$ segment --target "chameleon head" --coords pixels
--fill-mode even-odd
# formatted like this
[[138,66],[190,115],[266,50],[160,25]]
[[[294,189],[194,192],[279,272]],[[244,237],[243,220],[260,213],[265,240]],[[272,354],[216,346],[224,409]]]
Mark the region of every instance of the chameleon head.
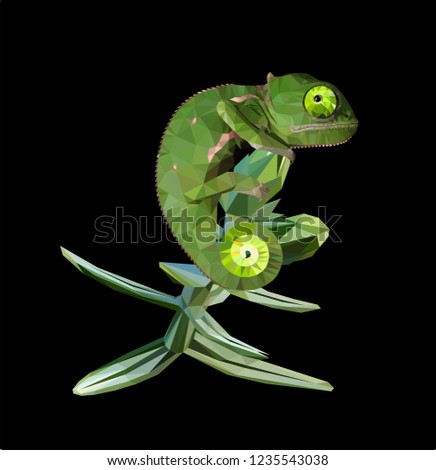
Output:
[[266,90],[268,94],[266,101],[270,118],[271,132],[283,143],[293,149],[302,147],[339,145],[348,141],[357,130],[358,122],[350,105],[341,92],[332,84],[322,82],[307,74],[291,74],[280,77],[275,77],[269,74]]

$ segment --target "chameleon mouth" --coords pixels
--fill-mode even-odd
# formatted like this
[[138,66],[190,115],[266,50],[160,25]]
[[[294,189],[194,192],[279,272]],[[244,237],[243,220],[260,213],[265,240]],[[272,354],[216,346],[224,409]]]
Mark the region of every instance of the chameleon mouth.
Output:
[[357,120],[352,122],[329,124],[309,124],[297,126],[291,126],[292,131],[296,133],[300,132],[325,130],[346,129],[350,130],[350,135],[344,139],[340,141],[332,143],[312,144],[307,144],[291,146],[290,149],[306,148],[323,147],[332,147],[336,146],[341,145],[349,141],[356,131],[358,126]]
[[341,145],[346,143],[353,137],[351,136],[341,141],[335,143],[321,144],[316,144],[300,145],[292,146],[289,148],[293,150],[295,149],[306,148],[325,147],[332,147]]
[[309,130],[321,130],[347,128],[357,128],[359,122],[355,121],[350,122],[334,123],[315,123],[300,125],[291,126],[291,130],[295,133],[299,132],[303,132]]

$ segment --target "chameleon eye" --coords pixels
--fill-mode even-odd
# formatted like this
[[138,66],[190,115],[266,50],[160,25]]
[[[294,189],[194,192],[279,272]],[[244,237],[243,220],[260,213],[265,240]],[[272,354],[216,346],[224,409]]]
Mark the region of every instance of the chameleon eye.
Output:
[[333,90],[325,86],[316,86],[308,90],[304,98],[304,106],[307,111],[312,117],[319,118],[328,118],[334,113],[337,106],[337,98]]

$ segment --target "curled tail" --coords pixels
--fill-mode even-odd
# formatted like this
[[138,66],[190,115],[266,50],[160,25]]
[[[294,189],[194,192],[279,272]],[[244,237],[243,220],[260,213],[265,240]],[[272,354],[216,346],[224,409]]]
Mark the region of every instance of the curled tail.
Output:
[[[277,237],[265,224],[265,218],[254,220],[253,215],[264,206],[267,201],[279,191],[290,164],[289,160],[269,152],[258,150],[247,156],[235,167],[235,171],[222,173],[198,185],[185,183],[190,173],[196,171],[193,166],[185,171],[184,178],[180,177],[180,168],[176,165],[174,171],[170,160],[164,156],[159,158],[157,176],[157,193],[162,212],[179,244],[195,264],[210,280],[224,288],[234,290],[251,290],[263,287],[273,280],[280,270],[283,259],[282,249]],[[229,217],[223,229],[217,222],[217,208],[220,203]],[[250,167],[254,165],[259,174],[250,175],[256,172]]]
[[[249,175],[249,171],[237,171],[221,173],[197,185],[193,181],[197,170],[193,164],[182,170],[181,163],[172,163],[173,159],[172,155],[165,154],[159,157],[156,176],[158,198],[162,212],[179,244],[200,270],[213,282],[227,289],[238,290],[250,290],[263,287],[274,279],[281,268],[283,256],[279,242],[274,233],[263,224],[252,220],[251,213],[262,206],[279,190],[276,180],[282,180],[279,176],[272,181],[263,180]],[[224,230],[217,222],[217,208],[220,203],[228,214],[232,214],[231,226],[227,222]],[[278,163],[272,154],[263,152],[261,164],[273,166]],[[231,195],[239,196],[236,200]]]
[[260,223],[244,221],[237,223],[223,233],[210,209],[210,201],[204,201],[197,204],[188,206],[178,210],[173,209],[167,212],[167,217],[172,231],[180,245],[200,270],[211,280],[225,289],[238,290],[251,290],[263,287],[272,281],[277,275],[282,265],[283,258],[282,249],[275,234]]

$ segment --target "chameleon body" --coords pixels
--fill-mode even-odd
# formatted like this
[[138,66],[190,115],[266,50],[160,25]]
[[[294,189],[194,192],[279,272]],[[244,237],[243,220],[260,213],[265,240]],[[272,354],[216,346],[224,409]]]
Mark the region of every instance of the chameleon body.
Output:
[[[220,202],[229,217],[249,217],[276,194],[281,187],[273,180],[266,184],[261,178],[234,170],[237,155],[257,148],[257,158],[272,161],[282,170],[278,174],[281,184],[294,157],[294,148],[339,144],[348,140],[357,129],[357,121],[349,104],[337,88],[330,84],[319,81],[309,75],[297,74],[275,77],[270,74],[266,86],[226,85],[206,90],[191,97],[175,112],[163,136],[157,162],[156,179],[158,196],[163,213],[179,243],[202,272],[215,283],[228,289],[247,290],[263,287],[274,279],[283,263],[282,249],[276,235],[257,223],[233,226],[232,243],[219,243],[222,234],[218,226],[217,211]],[[244,247],[262,247],[262,254]],[[239,245],[242,255],[231,257]],[[243,254],[252,255],[244,259]]]
[[[62,248],[63,255],[84,274],[115,290],[176,312],[164,337],[131,352],[92,372],[78,382],[73,391],[79,395],[94,395],[130,386],[156,376],[183,353],[224,373],[249,380],[278,385],[329,391],[333,388],[328,382],[266,362],[266,353],[233,337],[218,324],[207,311],[208,307],[222,303],[232,295],[271,308],[302,313],[320,308],[315,304],[297,300],[267,291],[263,287],[274,279],[282,266],[312,256],[328,236],[328,228],[317,218],[304,214],[288,217],[273,212],[279,200],[270,201],[281,189],[295,156],[294,150],[301,147],[337,145],[346,142],[357,129],[357,120],[346,99],[333,85],[319,81],[309,75],[297,74],[275,77],[270,74],[265,86],[226,85],[206,90],[193,96],[176,111],[164,132],[158,156],[156,172],[157,192],[161,208],[177,240],[195,264],[160,263],[160,267],[173,281],[184,286],[179,296],[173,296],[101,269]],[[218,219],[220,206],[225,215],[224,221]]]

